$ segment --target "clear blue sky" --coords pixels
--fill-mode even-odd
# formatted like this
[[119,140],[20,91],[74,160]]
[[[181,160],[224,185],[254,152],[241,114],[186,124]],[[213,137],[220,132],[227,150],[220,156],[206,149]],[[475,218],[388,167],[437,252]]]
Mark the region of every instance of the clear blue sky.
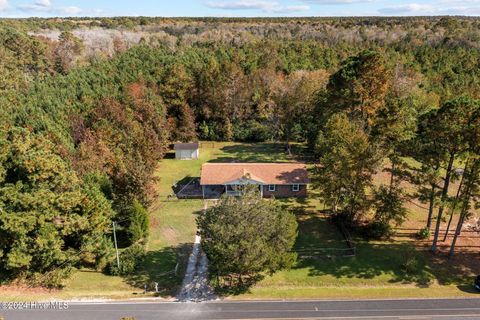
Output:
[[181,16],[217,16],[226,17],[243,16],[247,17],[256,16],[366,16],[373,15],[377,16],[394,15],[480,15],[480,0],[322,0],[155,0],[137,0],[133,1],[111,0],[0,0],[0,17],[25,17],[80,16],[166,16],[170,17]]

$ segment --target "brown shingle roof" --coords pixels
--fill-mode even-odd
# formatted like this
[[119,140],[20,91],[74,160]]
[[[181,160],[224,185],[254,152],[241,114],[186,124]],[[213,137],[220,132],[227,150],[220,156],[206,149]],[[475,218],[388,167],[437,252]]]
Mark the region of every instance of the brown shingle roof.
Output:
[[177,150],[189,150],[198,149],[199,147],[199,143],[175,143],[174,145],[174,149]]
[[305,184],[309,183],[308,172],[305,164],[299,163],[207,163],[202,166],[200,184],[205,185],[215,185],[224,184],[244,178],[254,180],[264,184]]

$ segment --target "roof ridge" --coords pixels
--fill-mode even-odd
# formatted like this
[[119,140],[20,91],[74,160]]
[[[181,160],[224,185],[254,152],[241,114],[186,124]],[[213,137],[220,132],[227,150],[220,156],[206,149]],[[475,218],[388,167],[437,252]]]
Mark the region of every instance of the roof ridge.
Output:
[[295,162],[283,163],[279,162],[275,163],[268,163],[254,162],[256,163],[250,162],[233,162],[221,163],[211,162],[207,162],[202,165],[306,165],[306,163],[300,162]]
[[305,163],[240,163],[206,163],[202,166],[201,175],[201,184],[222,184],[242,179],[248,179],[257,181],[266,184],[287,184],[291,183],[304,184],[309,183],[307,167]]

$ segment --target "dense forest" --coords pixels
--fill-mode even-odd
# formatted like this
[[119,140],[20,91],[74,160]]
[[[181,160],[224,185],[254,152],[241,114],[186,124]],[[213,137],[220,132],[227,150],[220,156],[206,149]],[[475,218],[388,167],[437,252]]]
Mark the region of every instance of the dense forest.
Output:
[[[427,233],[431,226],[435,210],[439,210],[433,245],[435,251],[440,219],[446,208],[454,204],[460,211],[462,224],[478,199],[480,122],[480,20],[472,18],[412,18],[182,19],[138,18],[0,20],[0,269],[4,279],[27,279],[32,283],[56,286],[76,265],[104,269],[111,258],[112,245],[109,235],[112,219],[124,227],[132,245],[146,237],[148,218],[145,210],[154,195],[152,188],[154,170],[171,142],[199,140],[236,141],[276,141],[305,143],[315,155],[321,198],[353,226],[373,211],[372,233],[383,235],[389,232],[390,222],[400,223],[404,217],[402,181],[408,180],[418,186],[418,198],[430,206]],[[388,186],[373,187],[372,175],[389,163],[391,181]],[[461,180],[456,198],[448,196],[453,180]],[[404,161],[405,157],[414,158],[419,165],[414,168]]]

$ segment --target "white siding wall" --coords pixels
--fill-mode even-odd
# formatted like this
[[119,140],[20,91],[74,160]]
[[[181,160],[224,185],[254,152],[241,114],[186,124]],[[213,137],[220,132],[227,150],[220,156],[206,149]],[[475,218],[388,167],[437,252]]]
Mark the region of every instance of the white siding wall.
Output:
[[193,149],[189,150],[177,150],[175,151],[176,159],[179,160],[184,160],[197,159],[199,154],[199,153],[198,149]]

